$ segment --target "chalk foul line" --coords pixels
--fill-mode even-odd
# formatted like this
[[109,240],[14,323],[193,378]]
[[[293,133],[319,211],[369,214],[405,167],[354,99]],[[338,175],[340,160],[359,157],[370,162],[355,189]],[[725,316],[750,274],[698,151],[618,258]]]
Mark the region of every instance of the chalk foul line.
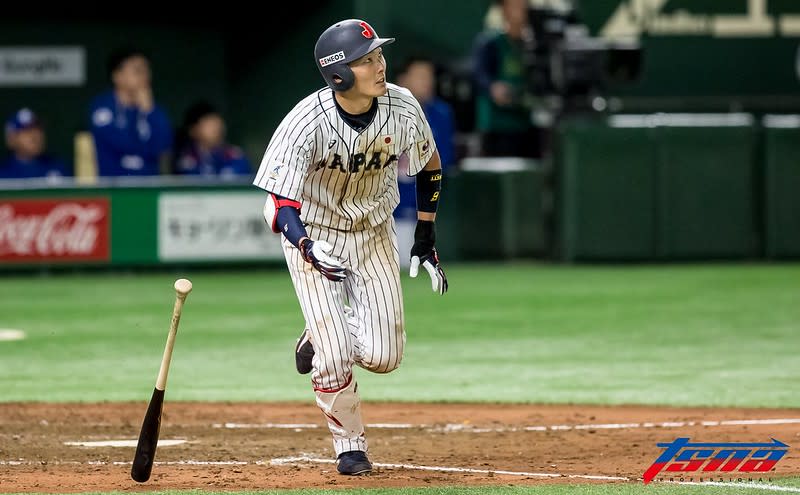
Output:
[[[390,469],[403,469],[442,472],[450,472],[480,474],[492,474],[530,477],[553,478],[560,478],[564,477],[568,478],[615,481],[631,481],[627,477],[573,474],[525,472],[521,471],[497,470],[478,469],[458,467],[415,465],[411,464],[380,463],[373,463],[374,467]],[[295,464],[300,462],[311,463],[335,464],[335,460],[303,456],[271,459],[270,464],[275,465]]]
[[[699,426],[710,427],[752,425],[775,425],[800,424],[800,418],[777,418],[775,419],[749,419],[710,421],[684,421],[662,422],[627,423],[578,424],[574,425],[548,425],[486,428],[462,423],[452,423],[441,425],[398,423],[376,423],[364,425],[369,429],[411,429],[415,428],[424,429],[429,432],[452,432],[485,433],[531,431],[603,430],[650,428],[675,428]],[[211,424],[214,428],[237,429],[292,429],[298,431],[321,428],[323,425],[308,423],[237,423],[229,422]]]

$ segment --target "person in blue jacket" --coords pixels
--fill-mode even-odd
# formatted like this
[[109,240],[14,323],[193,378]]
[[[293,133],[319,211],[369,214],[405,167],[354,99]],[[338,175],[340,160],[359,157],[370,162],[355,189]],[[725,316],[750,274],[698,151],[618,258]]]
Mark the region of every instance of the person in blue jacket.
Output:
[[207,101],[197,101],[186,110],[181,130],[178,134],[178,148],[174,165],[174,173],[180,175],[190,175],[207,177],[226,178],[249,177],[252,173],[251,164],[240,147],[229,144],[226,140],[226,124],[219,110]]
[[7,158],[0,162],[0,179],[43,177],[53,178],[68,176],[66,163],[57,157],[46,152],[46,138],[42,124],[34,112],[28,108],[22,108],[7,119],[5,126],[5,134],[6,144],[11,153]]
[[[445,174],[456,165],[455,133],[456,129],[454,111],[450,104],[436,94],[436,65],[432,59],[422,56],[411,56],[404,61],[397,76],[397,84],[407,88],[419,102],[428,121],[441,158],[442,170]],[[409,178],[403,173],[398,173],[400,201],[394,213],[396,219],[405,219],[416,221],[416,195],[413,177]],[[404,166],[402,160],[399,166]]]
[[114,88],[97,96],[92,102],[90,108],[90,128],[95,144],[99,176],[128,176],[157,175],[161,173],[160,163],[168,156],[173,144],[172,125],[167,114],[154,100],[151,84],[150,60],[143,51],[135,48],[121,48],[111,53],[108,60],[108,73]]

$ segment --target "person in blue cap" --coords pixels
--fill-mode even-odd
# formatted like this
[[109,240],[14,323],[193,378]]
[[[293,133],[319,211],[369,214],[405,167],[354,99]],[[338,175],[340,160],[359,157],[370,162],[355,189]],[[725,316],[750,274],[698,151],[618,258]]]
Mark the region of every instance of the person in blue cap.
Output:
[[0,162],[0,179],[44,177],[62,177],[68,175],[66,163],[58,158],[46,152],[46,140],[44,130],[40,121],[34,112],[28,108],[22,108],[9,117],[5,124],[5,134],[6,144],[11,153],[7,158]]
[[178,141],[178,149],[174,166],[174,173],[180,175],[187,175],[220,178],[224,179],[248,177],[252,174],[251,164],[240,147],[227,143],[226,138],[226,124],[219,110],[208,101],[198,101],[187,109]]
[[161,161],[167,157],[173,145],[172,125],[166,112],[154,100],[151,84],[150,58],[141,50],[125,47],[114,51],[109,57],[107,67],[114,88],[95,97],[90,106],[90,128],[95,144],[99,176],[136,176],[157,175],[161,173]]

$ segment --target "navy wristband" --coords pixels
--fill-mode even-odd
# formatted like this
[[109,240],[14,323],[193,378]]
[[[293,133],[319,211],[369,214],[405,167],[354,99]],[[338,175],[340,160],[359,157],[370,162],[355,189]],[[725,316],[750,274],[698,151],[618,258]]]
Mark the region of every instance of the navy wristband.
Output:
[[296,247],[300,247],[298,244],[303,237],[308,237],[306,230],[300,218],[298,209],[292,206],[284,206],[279,208],[276,216],[279,229],[282,234]]

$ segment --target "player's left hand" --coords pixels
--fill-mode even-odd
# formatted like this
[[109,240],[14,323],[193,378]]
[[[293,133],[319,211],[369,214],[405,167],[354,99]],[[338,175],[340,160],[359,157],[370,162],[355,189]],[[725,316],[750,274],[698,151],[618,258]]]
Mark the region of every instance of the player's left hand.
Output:
[[419,220],[415,232],[415,241],[411,251],[410,276],[415,279],[418,274],[420,265],[422,265],[429,274],[431,278],[432,290],[442,295],[448,290],[448,283],[447,278],[439,262],[438,254],[434,246],[435,238],[434,222]]

